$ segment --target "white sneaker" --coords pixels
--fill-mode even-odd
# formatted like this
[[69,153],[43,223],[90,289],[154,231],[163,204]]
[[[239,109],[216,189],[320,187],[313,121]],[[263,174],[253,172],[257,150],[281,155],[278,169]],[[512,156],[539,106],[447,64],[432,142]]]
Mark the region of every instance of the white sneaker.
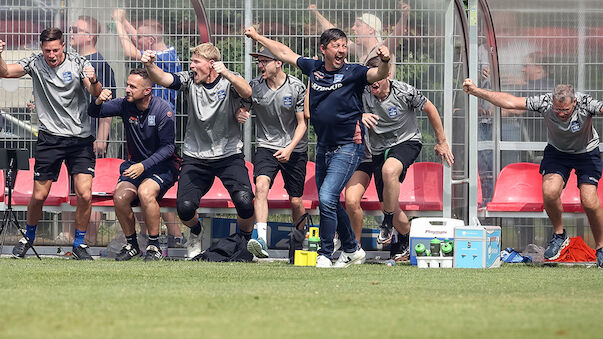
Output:
[[332,263],[330,259],[323,255],[319,255],[317,258],[316,263],[316,267],[319,268],[331,268],[333,267]]
[[349,266],[353,264],[363,264],[365,261],[366,253],[361,247],[354,252],[350,253],[342,252],[335,264],[332,266],[335,268],[344,268]]
[[333,239],[334,248],[333,253],[334,253],[340,249],[341,247],[341,240],[337,237]]
[[201,239],[202,231],[199,235],[195,235],[192,233],[190,233],[190,236],[186,246],[187,250],[187,259],[190,260],[202,253],[202,248]]

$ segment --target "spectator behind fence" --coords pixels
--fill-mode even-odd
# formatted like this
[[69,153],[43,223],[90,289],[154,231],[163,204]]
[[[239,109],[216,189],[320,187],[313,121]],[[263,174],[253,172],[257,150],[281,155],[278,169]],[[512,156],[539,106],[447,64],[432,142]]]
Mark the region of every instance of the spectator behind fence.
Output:
[[[398,201],[400,186],[406,175],[407,170],[417,158],[422,148],[422,136],[416,119],[416,110],[421,110],[426,114],[435,134],[437,143],[434,148],[435,153],[441,157],[441,161],[452,167],[454,157],[450,149],[437,108],[417,89],[406,83],[397,80],[383,79],[370,85],[370,92],[364,92],[363,101],[364,108],[363,123],[368,127],[376,189],[383,209],[384,218],[377,239],[378,243],[385,244],[392,241],[392,230],[395,228],[400,236],[392,246],[397,248],[392,254],[392,259],[398,259],[409,256],[409,238],[410,224],[408,218],[400,208]],[[368,67],[378,67],[381,61],[377,58],[373,58],[368,63]]]
[[190,70],[176,73],[165,72],[155,64],[156,52],[149,50],[145,51],[141,59],[149,73],[150,78],[159,85],[184,92],[188,99],[188,123],[183,148],[184,157],[177,191],[177,212],[183,223],[192,230],[187,245],[187,255],[189,259],[198,259],[201,253],[201,235],[202,228],[197,212],[202,197],[211,189],[215,177],[219,178],[228,191],[237,211],[239,227],[242,236],[249,241],[251,237],[254,225],[253,191],[242,151],[241,131],[235,116],[236,111],[241,107],[241,100],[251,97],[252,90],[247,81],[238,74],[229,71],[221,60],[221,53],[212,43],[205,43],[192,48]]
[[544,253],[545,259],[553,260],[559,257],[562,249],[569,245],[569,239],[563,226],[562,216],[563,208],[561,200],[562,191],[569,178],[571,171],[575,170],[580,191],[581,203],[590,223],[596,246],[597,265],[603,269],[603,214],[597,192],[597,186],[601,177],[602,165],[599,147],[599,137],[592,123],[592,116],[603,113],[603,102],[594,99],[590,96],[579,92],[575,93],[572,85],[557,85],[552,93],[528,97],[517,97],[507,93],[484,90],[476,86],[471,79],[465,79],[463,86],[465,92],[488,101],[501,108],[525,111],[529,110],[540,113],[545,121],[548,133],[548,141],[540,167],[543,178],[542,186],[544,207],[553,226],[554,233]]
[[73,176],[77,198],[77,204],[75,220],[76,228],[73,246],[73,258],[83,260],[92,260],[84,241],[90,217],[92,179],[94,174],[95,158],[93,147],[94,137],[92,132],[90,118],[86,113],[86,106],[89,101],[85,89],[93,96],[99,96],[102,87],[90,62],[75,52],[64,52],[65,46],[62,30],[56,28],[46,28],[40,35],[42,53],[21,59],[17,64],[6,64],[1,55],[6,44],[0,40],[0,78],[18,78],[27,74],[31,76],[33,83],[33,92],[40,123],[35,155],[33,194],[27,209],[27,229],[26,234],[13,249],[13,257],[23,258],[33,243],[38,222],[41,217],[43,205],[50,191],[53,181],[57,180],[62,162],[65,161],[69,174]]
[[[310,77],[311,85],[309,91],[310,117],[318,139],[316,153],[316,179],[319,192],[320,218],[320,235],[322,246],[319,250],[316,266],[320,268],[335,267],[346,267],[352,264],[364,263],[365,253],[359,246],[351,227],[350,220],[339,199],[342,191],[363,157],[364,149],[362,130],[360,126],[362,117],[362,96],[365,86],[385,78],[388,73],[389,52],[386,46],[380,46],[375,53],[385,62],[378,68],[368,70],[366,66],[346,63],[347,51],[347,37],[343,31],[333,28],[323,32],[320,39],[320,48],[325,61],[301,57],[284,44],[259,35],[253,27],[247,27],[245,35],[260,43],[269,50],[276,58],[301,69],[303,73]],[[343,251],[335,264],[331,263],[334,247],[333,237],[337,231]]]
[[[167,73],[175,73],[182,71],[182,66],[174,47],[166,45],[163,38],[163,26],[157,20],[149,19],[141,21],[136,29],[126,18],[126,12],[122,9],[115,9],[113,13],[113,18],[120,42],[123,48],[125,56],[134,60],[141,60],[142,55],[145,50],[151,50],[155,52],[155,65]],[[153,89],[153,95],[161,97],[170,103],[174,110],[176,107],[177,91],[156,86]]]
[[[301,80],[286,74],[282,68],[283,61],[279,60],[266,48],[262,48],[257,52],[250,55],[257,59],[256,63],[262,75],[251,81],[252,92],[251,103],[240,109],[237,113],[237,120],[243,124],[249,116],[249,108],[256,114],[256,136],[257,146],[254,158],[254,178],[256,189],[256,197],[254,202],[257,233],[257,239],[251,239],[248,243],[248,250],[258,258],[268,257],[267,247],[268,193],[278,172],[281,171],[285,187],[290,199],[293,223],[297,222],[305,212],[302,199],[306,174],[308,141],[306,132],[307,128],[304,112],[305,87]],[[299,230],[305,230],[305,222],[297,224]]]
[[105,88],[99,97],[88,106],[88,114],[93,117],[107,117],[118,116],[122,118],[125,132],[128,157],[120,166],[121,174],[113,197],[116,214],[125,236],[127,243],[116,257],[116,261],[126,261],[141,254],[136,235],[134,214],[131,206],[140,203],[143,216],[148,232],[149,239],[144,261],[160,260],[162,256],[159,243],[160,208],[158,202],[178,178],[178,158],[175,152],[175,117],[170,104],[161,98],[152,96],[152,83],[145,69],[133,69],[128,77],[125,98],[118,98],[111,100],[111,91]]
[[[398,6],[401,16],[389,37],[384,40],[382,36],[384,28],[381,19],[374,15],[369,13],[364,13],[360,16],[356,18],[354,24],[351,29],[356,37],[354,41],[348,39],[348,44],[349,54],[356,57],[356,61],[364,65],[371,58],[377,56],[377,48],[382,45],[386,46],[390,52],[391,61],[389,66],[391,77],[395,79],[396,73],[396,61],[395,52],[402,39],[407,29],[406,27],[410,10],[410,6],[402,1],[398,1]],[[315,4],[310,4],[308,10],[315,15],[323,30],[336,27],[326,18],[322,15]]]

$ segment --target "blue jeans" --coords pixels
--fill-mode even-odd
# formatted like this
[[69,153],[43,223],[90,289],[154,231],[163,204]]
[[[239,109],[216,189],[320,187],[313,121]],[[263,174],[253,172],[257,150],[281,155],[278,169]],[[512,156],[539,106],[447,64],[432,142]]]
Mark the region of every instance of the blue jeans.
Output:
[[319,193],[320,227],[321,248],[317,254],[331,258],[334,248],[333,239],[336,231],[339,235],[343,251],[349,253],[354,252],[358,246],[349,217],[340,201],[340,196],[347,183],[358,166],[364,154],[364,145],[351,143],[337,146],[331,146],[317,145],[316,156],[316,182]]

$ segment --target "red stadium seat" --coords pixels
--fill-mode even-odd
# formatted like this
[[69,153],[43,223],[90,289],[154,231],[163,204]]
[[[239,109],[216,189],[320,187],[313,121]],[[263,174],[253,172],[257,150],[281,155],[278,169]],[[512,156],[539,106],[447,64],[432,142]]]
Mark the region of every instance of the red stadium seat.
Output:
[[4,173],[1,169],[0,171],[0,203],[2,203],[4,202],[5,186],[5,180]]
[[441,211],[443,208],[443,169],[442,164],[431,162],[418,162],[409,167],[404,181],[401,185],[400,190],[399,202],[402,210],[414,211]]
[[492,201],[487,204],[487,211],[517,212],[539,212],[543,211],[542,185],[542,176],[539,172],[539,165],[531,163],[515,163],[508,165],[502,169],[498,176],[495,187]]
[[169,207],[176,208],[178,183],[177,181],[166,193],[163,197],[159,203],[160,207]]
[[363,210],[381,210],[381,205],[378,196],[375,184],[374,177],[373,176],[363,196],[360,204]]
[[[13,205],[28,205],[33,192],[33,176],[35,159],[30,158],[30,170],[20,170],[15,181],[15,187],[12,195]],[[52,186],[44,205],[49,206],[58,206],[69,201],[69,179],[65,165],[62,163],[58,179]]]
[[[113,197],[118,180],[120,176],[119,168],[124,161],[123,159],[109,158],[101,158],[96,159],[95,174],[92,184],[92,206],[113,206]],[[70,203],[73,207],[77,205],[77,196],[70,196]]]
[[[284,186],[284,180],[280,171],[279,171],[269,192],[268,197],[268,207],[271,209],[290,209],[291,205],[289,200],[289,196]],[[306,168],[306,176],[304,186],[304,191],[302,198],[304,208],[309,209],[317,208],[318,200],[318,193],[316,188],[315,173],[315,163],[308,161]]]
[[577,185],[577,177],[573,169],[564,189],[561,195],[561,199],[564,212],[579,213],[584,212],[581,203],[580,197],[580,193],[579,189]]

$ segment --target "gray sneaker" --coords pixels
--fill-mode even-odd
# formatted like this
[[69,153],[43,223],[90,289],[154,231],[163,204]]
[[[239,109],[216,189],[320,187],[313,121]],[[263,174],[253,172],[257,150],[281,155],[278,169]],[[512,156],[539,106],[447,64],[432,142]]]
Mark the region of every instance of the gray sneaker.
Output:
[[26,253],[31,247],[30,243],[28,242],[26,238],[21,238],[18,243],[14,246],[13,251],[12,253],[14,258],[24,258]]
[[557,259],[560,255],[561,250],[569,245],[570,240],[567,236],[565,230],[563,230],[563,234],[558,234],[554,233],[552,238],[549,242],[547,247],[544,253],[544,258],[548,260],[553,260]]
[[603,247],[598,249],[597,249],[596,253],[597,261],[597,265],[598,267],[603,269]]

